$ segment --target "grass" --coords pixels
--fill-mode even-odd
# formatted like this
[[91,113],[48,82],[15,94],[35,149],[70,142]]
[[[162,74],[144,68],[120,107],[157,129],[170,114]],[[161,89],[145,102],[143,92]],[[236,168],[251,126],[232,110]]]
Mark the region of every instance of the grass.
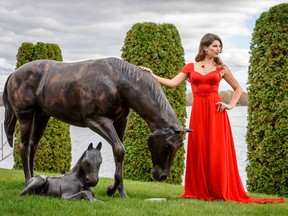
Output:
[[[285,203],[263,204],[248,204],[220,201],[206,201],[191,199],[178,199],[177,196],[183,193],[183,187],[180,185],[174,185],[162,183],[150,182],[141,182],[126,180],[124,182],[129,199],[121,199],[118,192],[112,197],[106,196],[105,192],[108,185],[112,184],[114,180],[110,178],[101,178],[98,184],[95,188],[95,198],[105,203],[92,203],[88,201],[69,201],[56,198],[41,196],[31,196],[21,197],[17,196],[24,187],[24,176],[23,171],[17,170],[12,170],[0,169],[0,213],[2,216],[7,215],[47,215],[51,216],[56,215],[66,216],[79,215],[86,215],[133,216],[158,216],[199,215],[211,215],[215,216],[219,215],[223,216],[227,215],[231,216],[236,215],[251,215],[255,216],[262,215],[288,215],[288,204],[285,199]],[[166,201],[156,202],[148,201],[144,199],[156,197],[168,199]],[[263,194],[248,193],[253,197],[276,197]]]

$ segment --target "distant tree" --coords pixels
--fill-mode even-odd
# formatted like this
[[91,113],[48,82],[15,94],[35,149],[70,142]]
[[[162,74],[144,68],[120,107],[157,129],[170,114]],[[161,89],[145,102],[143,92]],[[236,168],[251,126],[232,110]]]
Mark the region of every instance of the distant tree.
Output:
[[243,106],[247,106],[248,102],[248,96],[247,92],[243,92],[240,97],[238,103],[239,105]]
[[193,98],[194,100],[193,95],[192,93],[188,93],[186,96],[186,106],[192,106],[193,102]]
[[227,91],[221,91],[219,94],[221,98],[224,103],[229,104],[229,103],[231,100],[233,93],[233,91],[229,90]]
[[[184,57],[184,50],[181,43],[181,39],[177,29],[173,24],[137,23],[127,33],[124,45],[122,48],[122,58],[133,64],[146,66],[152,69],[154,73],[164,77],[171,78],[177,74],[179,70],[183,67],[185,62]],[[125,145],[126,151],[124,171],[125,177],[133,180],[152,181],[151,171],[152,165],[150,154],[147,144],[147,139],[150,133],[150,129],[143,119],[136,113],[136,112],[132,112],[129,117],[129,120],[125,135]],[[182,124],[185,125],[186,111],[186,85],[182,85],[175,89],[163,88],[164,92],[175,111]],[[184,148],[182,148],[177,152],[171,171],[171,173],[166,182],[175,183],[181,183],[184,169]]]
[[[62,122],[51,117],[48,125],[43,136],[40,141],[37,153],[35,159],[35,170],[39,171],[50,172],[64,173],[69,171],[72,157],[71,152],[70,126]],[[61,50],[58,45],[54,44],[45,43],[39,42],[34,45],[31,43],[26,42],[21,45],[18,50],[17,58],[17,62],[16,66],[17,68],[24,64],[34,60],[41,59],[50,59],[60,61],[62,61],[62,57]],[[14,148],[14,169],[22,169],[22,165],[19,148]],[[16,131],[15,146],[18,146],[20,142],[19,126],[17,126]]]
[[[231,90],[224,90],[226,91],[221,91],[219,94],[223,102],[229,104],[233,96],[233,93],[235,93]],[[246,92],[243,92],[240,97],[237,103],[237,105],[244,106],[246,106],[248,102],[248,96]]]
[[248,75],[248,83],[250,84],[248,88],[249,97],[248,104],[248,122],[246,138],[248,146],[248,157],[247,174],[248,178],[247,185],[249,191],[259,192],[288,196],[288,72],[288,31],[288,4],[281,4],[271,7],[269,11],[262,13],[256,22],[250,48],[250,63]]

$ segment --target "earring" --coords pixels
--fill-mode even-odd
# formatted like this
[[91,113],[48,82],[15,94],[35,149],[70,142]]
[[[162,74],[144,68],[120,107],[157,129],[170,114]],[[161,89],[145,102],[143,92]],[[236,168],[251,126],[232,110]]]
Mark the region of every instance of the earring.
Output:
[[208,51],[206,50],[204,50],[204,55],[207,56]]

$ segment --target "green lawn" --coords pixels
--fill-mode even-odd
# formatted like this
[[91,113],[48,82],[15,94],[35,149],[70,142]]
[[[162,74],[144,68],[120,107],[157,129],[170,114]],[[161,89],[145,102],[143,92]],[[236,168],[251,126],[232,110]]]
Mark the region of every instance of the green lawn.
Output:
[[[121,199],[118,192],[112,197],[106,196],[105,192],[108,185],[113,183],[114,180],[110,178],[101,178],[95,189],[95,198],[103,201],[104,203],[97,202],[93,203],[86,201],[68,201],[55,198],[40,196],[35,196],[17,197],[18,193],[24,188],[24,176],[23,171],[0,169],[0,215],[68,215],[85,215],[134,216],[134,215],[145,216],[149,215],[154,216],[164,216],[169,215],[173,216],[184,215],[199,215],[203,216],[212,215],[230,215],[242,215],[288,215],[288,203],[266,204],[245,204],[232,202],[218,201],[206,201],[186,199],[180,199],[176,197],[184,192],[182,185],[174,185],[162,183],[148,182],[140,182],[124,180],[125,186],[129,199]],[[146,198],[166,198],[166,201],[147,201]],[[254,197],[276,197],[263,194],[249,194]]]

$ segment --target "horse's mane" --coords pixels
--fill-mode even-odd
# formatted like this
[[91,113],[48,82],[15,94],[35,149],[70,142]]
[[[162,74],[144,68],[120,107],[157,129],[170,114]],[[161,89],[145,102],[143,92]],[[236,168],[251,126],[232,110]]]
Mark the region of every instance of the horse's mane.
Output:
[[[150,92],[150,94],[153,98],[154,100],[158,102],[159,108],[158,106],[159,112],[163,118],[168,120],[169,118],[169,121],[174,122],[180,123],[174,111],[166,97],[158,81],[148,72],[141,70],[139,67],[132,64],[126,61],[119,59],[115,58],[111,58],[111,62],[116,66],[129,82],[135,89],[139,89],[139,91],[144,92]],[[164,110],[166,110],[169,112],[164,112]]]
[[65,174],[66,175],[68,175],[76,172],[76,171],[79,167],[79,165],[83,159],[86,155],[88,150],[86,150],[86,151],[82,153],[82,154],[75,164],[70,171]]

